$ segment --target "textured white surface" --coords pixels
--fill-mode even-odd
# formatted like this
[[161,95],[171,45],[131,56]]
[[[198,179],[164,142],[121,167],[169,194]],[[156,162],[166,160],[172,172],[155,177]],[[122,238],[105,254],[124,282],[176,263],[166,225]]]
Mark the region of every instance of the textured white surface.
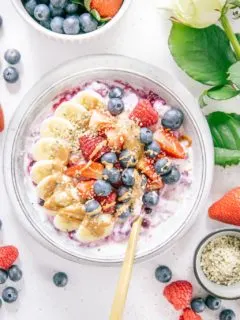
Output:
[[[16,13],[9,1],[0,1],[0,12],[4,20],[4,27],[0,32],[0,40],[1,74],[5,65],[2,57],[5,50],[11,47],[18,48],[22,54],[22,62],[20,66],[21,80],[15,86],[9,86],[0,78],[0,98],[6,117],[6,125],[22,97],[43,74],[64,61],[82,55],[92,53],[116,53],[138,58],[161,67],[176,75],[196,97],[203,88],[178,70],[168,51],[167,42],[170,24],[164,14],[155,12],[153,0],[134,0],[131,9],[115,29],[93,42],[78,44],[62,44],[43,38],[25,24]],[[24,274],[23,282],[17,285],[20,290],[18,302],[10,306],[4,305],[0,312],[0,320],[6,320],[44,319],[73,320],[83,319],[92,320],[107,320],[117,279],[119,272],[119,268],[98,268],[75,264],[64,260],[52,254],[33,241],[17,223],[15,219],[8,199],[5,193],[1,174],[0,199],[1,206],[0,216],[4,224],[4,228],[0,236],[1,243],[18,245],[21,253],[21,263]],[[168,264],[173,271],[174,279],[186,279],[193,281],[195,294],[201,291],[194,278],[192,270],[192,260],[194,249],[201,238],[210,231],[224,225],[208,221],[206,214],[207,210],[207,205],[206,210],[200,215],[195,225],[187,235],[168,252],[150,261],[135,266],[127,303],[124,320],[178,320],[179,316],[165,300],[162,296],[163,286],[154,279],[154,268],[159,264]],[[230,188],[239,184],[240,166],[233,168],[224,170],[217,167],[215,174],[215,180],[209,200],[209,204]],[[54,272],[59,270],[67,272],[69,276],[69,285],[64,289],[57,289],[52,283],[51,279]],[[222,303],[234,309],[236,313],[240,316],[240,302],[230,302]],[[218,319],[218,313],[204,312],[203,320],[211,320]],[[237,104],[237,100],[228,103],[232,111]],[[0,148],[2,148],[3,134],[0,135]]]

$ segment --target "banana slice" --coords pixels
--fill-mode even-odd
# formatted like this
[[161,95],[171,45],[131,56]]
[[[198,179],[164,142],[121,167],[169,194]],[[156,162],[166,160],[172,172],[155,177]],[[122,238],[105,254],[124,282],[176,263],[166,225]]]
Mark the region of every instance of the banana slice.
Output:
[[65,217],[77,219],[82,221],[84,219],[85,213],[84,205],[82,203],[78,202],[76,203],[74,203],[64,208],[60,208],[62,209],[58,210],[58,214]]
[[54,226],[59,230],[65,232],[70,232],[78,229],[81,222],[80,221],[75,219],[71,219],[58,215],[56,215],[53,221]]
[[41,126],[40,131],[40,136],[43,137],[48,137],[59,138],[65,140],[70,141],[73,139],[74,133],[74,128],[72,124],[66,119],[58,117],[51,117],[45,120],[44,120]]
[[97,216],[91,217],[85,217],[82,223],[76,233],[76,238],[80,241],[84,243],[88,243],[94,241],[103,239],[110,235],[112,233],[114,226],[114,222],[115,220],[111,215],[107,214],[102,214]]
[[75,102],[77,101],[69,100],[71,101],[64,102],[57,108],[55,112],[55,116],[58,117],[66,119],[75,125],[84,127],[88,123],[89,117],[88,111],[85,108],[85,107],[77,103]]
[[57,175],[51,175],[46,177],[42,180],[41,180],[36,189],[37,189],[37,193],[40,199],[46,200],[51,197],[54,192],[58,182],[58,178],[59,179]]
[[96,92],[92,90],[85,90],[80,92],[71,100],[81,105],[87,109],[87,110],[102,109],[103,109],[105,104],[104,101],[104,100],[101,95]]
[[49,137],[47,138],[42,138],[36,142],[34,146],[33,145],[33,150],[32,152],[34,160],[38,161],[43,160],[58,160],[63,163],[66,164],[68,161],[70,149],[69,151],[69,145],[63,140],[62,140]]
[[59,171],[60,172],[62,172],[63,168],[63,165],[60,163],[53,160],[40,160],[35,163],[31,169],[30,174],[32,181],[37,184],[46,177],[55,173]]

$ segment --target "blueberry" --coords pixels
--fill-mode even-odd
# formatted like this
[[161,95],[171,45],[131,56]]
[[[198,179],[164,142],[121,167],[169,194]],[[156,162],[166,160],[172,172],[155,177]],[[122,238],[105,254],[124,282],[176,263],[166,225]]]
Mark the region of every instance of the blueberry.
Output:
[[37,4],[44,4],[49,5],[50,0],[37,0]]
[[167,158],[162,158],[160,159],[156,162],[154,167],[155,167],[156,172],[161,176],[167,174],[171,171],[172,167],[171,161]]
[[14,265],[10,267],[8,271],[8,273],[10,280],[14,281],[15,282],[19,281],[22,277],[22,272],[20,268],[16,265]]
[[34,16],[36,19],[36,20],[40,21],[44,21],[49,19],[50,15],[50,10],[48,6],[44,4],[40,4],[36,6],[34,12]]
[[32,16],[34,15],[34,11],[37,5],[37,4],[36,0],[30,0],[25,3],[25,8],[28,13]]
[[0,284],[4,284],[7,280],[8,276],[8,272],[6,270],[0,269]]
[[206,306],[204,300],[201,298],[196,298],[192,300],[191,303],[191,307],[194,312],[199,313],[203,312],[205,310]]
[[210,295],[209,294],[205,300],[205,303],[207,307],[211,310],[218,310],[221,306],[221,300],[218,298]]
[[175,167],[173,166],[171,170],[168,174],[164,175],[162,175],[162,179],[165,184],[174,184],[179,181],[179,180],[181,176],[179,170]]
[[109,97],[112,98],[122,98],[124,93],[123,89],[122,89],[119,87],[114,87],[114,89],[113,87],[109,93]]
[[110,168],[112,169],[104,169],[103,174],[104,179],[108,181],[113,184],[116,184],[120,182],[121,180],[121,175],[119,170],[115,168]]
[[152,131],[148,128],[141,128],[140,131],[140,141],[144,144],[150,144],[153,140],[153,135]]
[[236,320],[236,316],[235,312],[230,309],[226,309],[224,310],[220,313],[219,318],[221,320]]
[[96,19],[89,13],[82,13],[79,18],[81,30],[85,33],[93,32],[93,31],[97,29],[98,25],[98,23]]
[[109,100],[108,105],[108,110],[111,114],[115,116],[121,114],[123,112],[124,108],[124,104],[122,100],[123,99],[117,98],[113,98]]
[[52,31],[58,33],[62,34],[64,32],[63,30],[63,26],[64,18],[56,16],[52,19],[50,24],[51,28]]
[[172,273],[170,269],[166,266],[160,265],[162,266],[157,267],[155,271],[155,276],[158,281],[164,283],[166,283],[170,281],[172,277]]
[[61,8],[63,9],[67,4],[68,0],[50,0],[51,5],[56,8]]
[[72,35],[78,34],[80,32],[80,28],[79,19],[77,17],[73,16],[70,16],[66,18],[63,23],[63,29],[65,33],[65,34]]
[[52,4],[49,5],[50,12],[52,17],[56,17],[56,16],[60,17],[64,15],[64,9],[62,8],[56,8],[52,6]]
[[101,211],[101,206],[98,201],[97,201],[93,199],[94,200],[90,200],[85,203],[85,210],[88,214],[93,215],[99,214]]
[[5,52],[4,57],[5,59],[8,63],[13,65],[18,63],[20,61],[21,57],[21,56],[20,52],[16,49],[9,49]]
[[0,28],[2,26],[3,20],[0,14]]
[[107,152],[109,153],[105,153],[101,158],[101,163],[105,164],[105,165],[109,163],[110,164],[115,164],[117,161],[117,157],[115,153],[113,152]]
[[66,273],[62,272],[57,272],[59,273],[54,274],[53,279],[54,284],[58,287],[65,287],[67,285],[68,281],[68,277]]
[[3,73],[3,76],[6,82],[11,83],[15,83],[19,78],[19,74],[16,68],[14,67],[9,67],[5,68],[5,69]]
[[95,182],[94,187],[94,191],[97,196],[107,196],[112,192],[112,188],[111,184],[103,180],[99,180]]
[[0,218],[0,231],[2,228],[2,220]]
[[118,204],[116,207],[117,212],[118,216],[118,217],[122,223],[123,222],[126,221],[127,218],[131,216],[131,210],[129,206],[125,204]]
[[161,151],[159,144],[155,141],[153,141],[153,142],[145,146],[145,152],[148,157],[153,158],[157,156]]
[[126,169],[122,172],[122,181],[124,185],[129,186],[133,186],[135,182],[134,171],[134,169],[130,168]]
[[180,109],[176,108],[172,108],[169,110],[163,115],[162,120],[161,122],[163,127],[173,130],[175,130],[179,129],[182,124],[184,119],[184,115],[182,111]]
[[125,186],[120,186],[118,190],[118,201],[121,202],[125,203],[129,201],[131,198],[132,193],[132,189],[129,188]]
[[158,204],[159,198],[159,194],[155,191],[148,191],[150,192],[146,192],[143,196],[143,201],[144,205],[145,205],[150,207],[155,206]]
[[2,306],[2,299],[0,299],[0,309]]
[[18,297],[18,292],[15,288],[11,287],[8,287],[4,289],[2,293],[2,298],[4,301],[4,302],[8,303],[12,303],[16,301]]
[[65,7],[65,9],[66,13],[71,15],[77,13],[79,7],[78,4],[74,3],[68,3]]
[[51,21],[49,18],[48,20],[40,21],[39,24],[45,28],[49,30],[51,30],[51,24],[50,26],[51,22]]
[[127,168],[131,168],[136,166],[137,160],[133,152],[130,151],[126,149],[122,151],[119,156],[119,161],[122,167]]

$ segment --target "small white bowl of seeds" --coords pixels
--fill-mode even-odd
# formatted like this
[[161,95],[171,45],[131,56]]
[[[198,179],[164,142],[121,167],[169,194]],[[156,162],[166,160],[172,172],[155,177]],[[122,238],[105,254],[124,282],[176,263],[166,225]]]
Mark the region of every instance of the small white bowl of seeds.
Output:
[[232,300],[240,299],[240,229],[220,229],[206,236],[200,243],[195,251],[194,260],[194,272],[198,281],[203,288],[211,294],[220,298]]

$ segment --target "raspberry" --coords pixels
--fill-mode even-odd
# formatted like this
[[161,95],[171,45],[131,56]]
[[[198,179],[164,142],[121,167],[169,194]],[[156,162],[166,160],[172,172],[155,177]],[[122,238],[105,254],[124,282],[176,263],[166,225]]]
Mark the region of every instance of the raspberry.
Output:
[[191,283],[187,281],[175,281],[177,282],[173,282],[165,287],[163,294],[167,299],[174,307],[176,310],[180,310],[184,309],[189,306],[190,302],[192,298],[192,291],[193,291]]

